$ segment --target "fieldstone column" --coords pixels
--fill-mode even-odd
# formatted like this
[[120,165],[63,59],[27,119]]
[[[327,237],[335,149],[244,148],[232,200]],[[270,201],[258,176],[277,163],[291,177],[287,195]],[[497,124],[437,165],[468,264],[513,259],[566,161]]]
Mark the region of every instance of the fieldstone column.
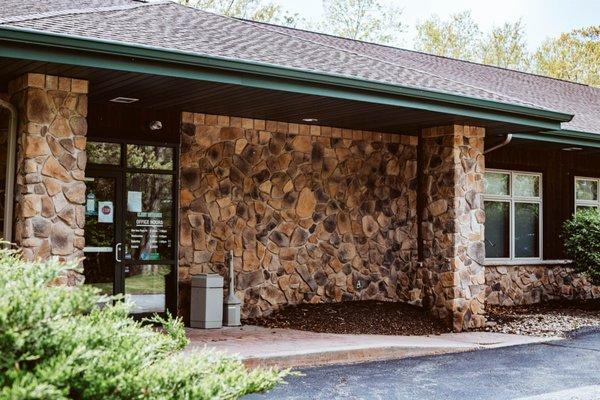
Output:
[[425,302],[435,316],[448,321],[456,332],[484,325],[485,278],[483,264],[485,255],[484,238],[483,180],[484,176],[484,128],[456,125],[423,129],[420,142],[421,160],[420,171],[422,175],[420,194],[422,203],[421,212],[421,231],[424,274]]
[[[64,261],[80,259],[83,255],[85,211],[84,207],[85,197],[84,171],[86,163],[87,103],[88,81],[40,74],[28,73],[10,83],[9,90],[13,104],[17,107],[19,113],[15,221],[15,241],[23,250],[23,256],[28,259],[45,259],[55,255]],[[69,280],[79,280],[76,276]]]

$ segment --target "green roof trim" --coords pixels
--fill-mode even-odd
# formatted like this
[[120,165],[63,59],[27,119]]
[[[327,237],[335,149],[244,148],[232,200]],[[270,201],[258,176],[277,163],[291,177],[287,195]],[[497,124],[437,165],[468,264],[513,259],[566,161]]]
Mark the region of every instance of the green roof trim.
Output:
[[517,133],[513,134],[514,138],[552,143],[581,146],[587,147],[600,148],[600,134],[569,130],[555,130],[551,131],[545,131],[538,133]]
[[499,102],[442,92],[431,91],[339,75],[328,74],[250,61],[237,60],[113,41],[79,37],[6,26],[0,26],[0,52],[7,57],[101,68],[241,85],[245,86],[346,99],[411,108],[534,127],[549,130],[560,130],[560,122],[570,121],[574,115],[549,110]]

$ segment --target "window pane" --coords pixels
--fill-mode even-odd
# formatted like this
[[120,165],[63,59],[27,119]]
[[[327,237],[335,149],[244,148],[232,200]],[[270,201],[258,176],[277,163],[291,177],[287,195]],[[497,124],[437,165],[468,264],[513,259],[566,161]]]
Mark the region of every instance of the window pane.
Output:
[[102,177],[93,178],[89,177],[85,179],[86,189],[85,220],[84,230],[85,244],[84,252],[86,257],[83,262],[83,273],[85,277],[85,283],[100,288],[103,294],[113,294],[115,230],[114,219],[106,218],[102,212],[104,207],[108,206],[114,210],[116,182],[114,178]]
[[524,257],[539,257],[539,211],[540,207],[539,204],[521,203],[515,203],[515,257],[519,258]]
[[539,176],[533,175],[525,175],[515,174],[513,181],[513,193],[515,196],[526,197],[539,197]]
[[505,202],[484,201],[486,215],[485,226],[485,244],[486,258],[509,258],[509,214],[510,204]]
[[585,206],[579,205],[576,207],[576,211],[592,210],[597,208],[598,207],[592,206]]
[[94,164],[100,164],[119,165],[121,160],[121,145],[116,143],[94,142],[88,142],[86,145],[87,159],[89,163]]
[[165,297],[167,284],[166,281],[171,271],[171,267],[163,265],[128,265],[124,267],[125,283],[125,292],[127,296],[133,303],[133,312],[138,313],[165,312]]
[[147,146],[128,144],[127,147],[127,166],[135,168],[155,169],[168,170],[172,170],[173,166],[173,148],[167,147]]
[[[4,222],[4,213],[6,182],[6,172],[8,165],[7,161],[8,159],[8,131],[9,117],[7,109],[0,107],[0,226],[3,226]],[[2,232],[2,238],[6,238],[6,232]]]
[[125,226],[125,260],[153,261],[162,260],[170,260],[174,258],[173,239],[173,225],[172,220],[173,206],[172,175],[143,173],[127,173],[127,200]]
[[509,174],[504,173],[492,172],[485,172],[485,193],[492,195],[509,195]]
[[598,199],[598,185],[597,181],[593,180],[577,179],[576,182],[576,200],[592,200],[594,201]]

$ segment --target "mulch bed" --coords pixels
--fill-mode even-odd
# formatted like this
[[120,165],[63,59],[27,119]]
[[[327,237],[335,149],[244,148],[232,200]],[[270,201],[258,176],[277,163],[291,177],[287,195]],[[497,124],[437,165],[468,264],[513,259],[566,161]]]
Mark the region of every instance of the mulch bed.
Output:
[[[266,317],[247,319],[244,324],[264,326],[270,328],[283,328],[325,333],[352,334],[407,335],[435,335],[450,332],[449,328],[440,321],[430,316],[420,307],[398,302],[383,302],[370,300],[335,303],[305,304],[286,307]],[[538,304],[509,307],[486,305],[488,325],[480,330],[484,331],[543,336],[566,336],[572,331],[591,326],[600,327],[600,299],[593,300],[553,301]]]
[[245,324],[258,325],[273,328],[283,328],[325,333],[354,334],[403,335],[433,335],[445,333],[451,331],[442,322],[429,316],[423,308],[404,303],[373,301],[352,301],[337,303],[303,304],[294,306],[288,306],[265,317],[249,319],[244,321]]

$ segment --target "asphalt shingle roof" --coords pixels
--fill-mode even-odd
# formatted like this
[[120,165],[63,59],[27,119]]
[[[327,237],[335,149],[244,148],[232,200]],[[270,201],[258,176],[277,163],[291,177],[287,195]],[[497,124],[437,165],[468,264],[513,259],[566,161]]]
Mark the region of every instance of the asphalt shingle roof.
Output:
[[167,2],[148,3],[131,0],[5,0],[0,7],[0,26],[5,25],[69,35],[116,41],[246,61],[260,62],[286,67],[461,95],[488,100],[574,114],[573,121],[564,124],[562,128],[600,134],[600,89],[565,81],[411,51],[283,27],[231,18]]

